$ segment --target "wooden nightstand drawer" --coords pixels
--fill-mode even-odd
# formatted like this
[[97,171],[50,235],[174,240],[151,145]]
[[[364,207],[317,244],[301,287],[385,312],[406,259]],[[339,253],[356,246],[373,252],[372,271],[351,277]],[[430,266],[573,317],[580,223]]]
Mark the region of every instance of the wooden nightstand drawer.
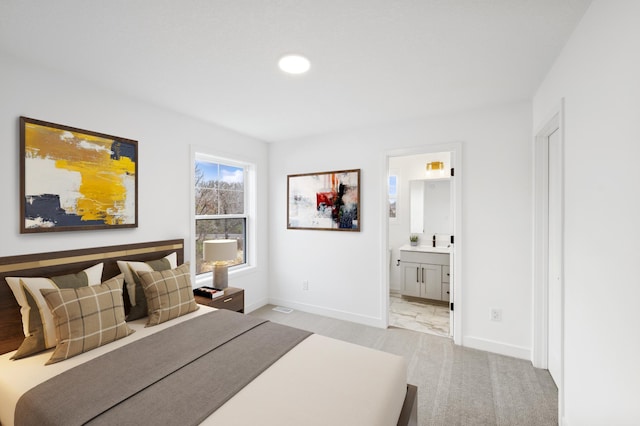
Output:
[[229,287],[224,290],[224,296],[213,299],[209,299],[201,296],[194,296],[197,303],[220,309],[225,309],[234,311],[244,313],[244,289]]

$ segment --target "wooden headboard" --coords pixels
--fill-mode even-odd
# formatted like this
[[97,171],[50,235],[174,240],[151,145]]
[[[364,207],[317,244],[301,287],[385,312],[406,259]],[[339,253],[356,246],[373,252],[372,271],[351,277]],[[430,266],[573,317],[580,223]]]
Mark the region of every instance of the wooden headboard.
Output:
[[177,253],[178,264],[182,264],[184,260],[184,239],[179,239],[171,240],[83,249],[4,257],[0,257],[0,354],[12,351],[18,348],[24,338],[21,317],[18,305],[5,279],[6,276],[32,277],[45,277],[76,273],[100,262],[104,263],[102,281],[118,275],[120,271],[117,265],[117,260],[147,261],[161,258],[173,252]]

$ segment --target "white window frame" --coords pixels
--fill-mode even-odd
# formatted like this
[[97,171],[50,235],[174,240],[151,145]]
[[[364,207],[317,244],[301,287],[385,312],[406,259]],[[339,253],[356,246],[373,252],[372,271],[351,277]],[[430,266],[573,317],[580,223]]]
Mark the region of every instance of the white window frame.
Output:
[[[191,151],[190,206],[191,253],[196,254],[195,246],[196,240],[196,219],[245,218],[245,263],[229,267],[229,276],[230,280],[235,276],[243,275],[256,268],[256,250],[257,246],[256,215],[257,193],[256,165],[254,161],[231,154],[213,154],[210,149],[192,146]],[[218,215],[195,215],[195,164],[196,160],[244,168],[244,214]],[[196,286],[211,285],[213,277],[211,272],[195,274],[196,261],[191,262],[192,275]]]

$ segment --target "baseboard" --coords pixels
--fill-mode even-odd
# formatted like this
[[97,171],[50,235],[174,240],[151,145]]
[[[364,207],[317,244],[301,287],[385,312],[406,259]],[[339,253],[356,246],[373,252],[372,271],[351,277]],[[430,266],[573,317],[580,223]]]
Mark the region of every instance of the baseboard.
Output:
[[[267,304],[278,305],[314,314],[380,328],[387,328],[382,318],[372,317],[334,309],[277,298],[270,298],[265,302],[264,300],[245,307],[245,312],[250,312],[259,308]],[[496,341],[470,336],[464,336],[462,346],[527,360],[531,361],[531,349]]]
[[249,305],[245,305],[244,311],[245,313],[249,313],[254,311],[268,304],[269,300],[265,298],[257,302],[255,302]]
[[321,307],[313,305],[275,298],[269,298],[268,304],[279,305],[309,313],[315,314],[337,319],[380,328],[386,328],[383,318],[379,318],[356,314],[349,312]]
[[513,357],[530,361],[531,359],[531,349],[529,348],[508,344],[501,342],[470,336],[463,336],[463,346],[499,354]]

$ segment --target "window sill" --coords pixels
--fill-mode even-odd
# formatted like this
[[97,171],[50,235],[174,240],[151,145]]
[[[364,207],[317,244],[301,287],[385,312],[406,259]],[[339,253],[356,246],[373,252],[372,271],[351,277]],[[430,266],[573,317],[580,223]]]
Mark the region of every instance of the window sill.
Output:
[[[254,273],[256,266],[252,265],[245,265],[228,270],[228,274],[230,280],[235,277],[243,276],[249,274]],[[208,273],[200,274],[195,277],[195,281],[196,287],[205,286],[209,286],[212,284],[213,276],[212,278],[213,272]]]

